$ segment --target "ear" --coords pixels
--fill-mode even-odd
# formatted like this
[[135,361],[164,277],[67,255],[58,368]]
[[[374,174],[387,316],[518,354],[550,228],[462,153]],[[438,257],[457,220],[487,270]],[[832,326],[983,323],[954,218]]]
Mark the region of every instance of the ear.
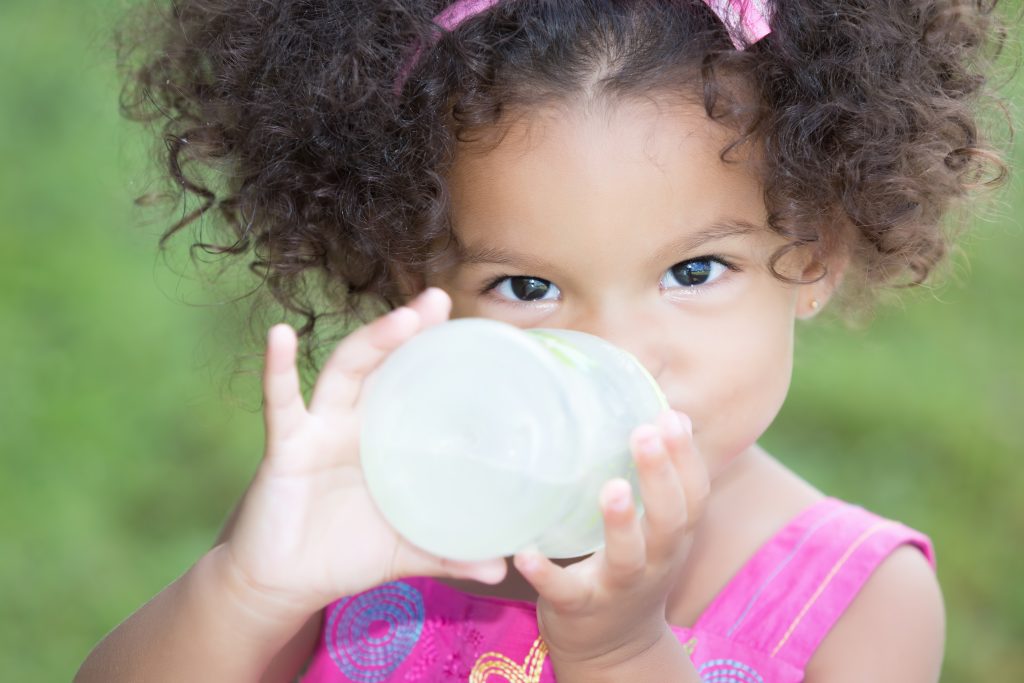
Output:
[[813,260],[805,266],[801,279],[808,284],[798,285],[796,307],[796,317],[801,320],[807,320],[814,317],[823,310],[842,282],[849,260],[846,254],[833,257],[824,262],[817,260]]

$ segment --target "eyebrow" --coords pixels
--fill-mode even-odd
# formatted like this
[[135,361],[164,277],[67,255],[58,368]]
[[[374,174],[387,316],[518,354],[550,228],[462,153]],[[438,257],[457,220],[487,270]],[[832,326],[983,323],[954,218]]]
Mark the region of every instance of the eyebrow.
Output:
[[[673,254],[682,254],[694,251],[706,243],[726,238],[750,234],[765,230],[765,226],[752,223],[742,219],[721,219],[716,221],[707,228],[696,233],[684,236],[661,247],[648,262],[649,266],[665,260]],[[463,264],[496,264],[513,266],[525,271],[536,270],[554,270],[556,266],[541,259],[501,248],[481,246],[468,248],[462,246],[459,251],[459,261]]]

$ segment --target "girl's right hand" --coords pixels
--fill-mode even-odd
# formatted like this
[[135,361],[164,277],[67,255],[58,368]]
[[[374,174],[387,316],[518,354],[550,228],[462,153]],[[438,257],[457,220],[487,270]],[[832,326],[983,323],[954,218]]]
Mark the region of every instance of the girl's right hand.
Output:
[[445,321],[450,313],[451,300],[443,290],[430,287],[408,304],[349,334],[336,348],[318,376],[308,408],[303,401],[295,361],[297,338],[289,325],[276,325],[269,332],[264,377],[266,452],[258,470],[239,507],[232,532],[220,550],[231,571],[247,588],[310,613],[337,599],[401,577],[417,575],[469,578],[496,584],[505,577],[506,565],[503,559],[469,563],[445,560],[411,545],[384,520],[369,495],[360,465],[357,403],[366,377],[396,348],[427,327]]

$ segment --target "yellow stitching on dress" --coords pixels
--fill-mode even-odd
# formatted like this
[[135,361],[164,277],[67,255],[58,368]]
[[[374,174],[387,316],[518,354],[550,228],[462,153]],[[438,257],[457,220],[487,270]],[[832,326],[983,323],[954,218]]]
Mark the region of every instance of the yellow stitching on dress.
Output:
[[877,523],[865,531],[847,550],[831,569],[829,573],[802,609],[772,652],[770,657],[774,657],[788,640],[802,619],[820,596],[841,568],[857,548],[880,528],[889,524],[886,520]]
[[696,637],[691,637],[683,646],[684,650],[691,659],[698,645],[698,641]]
[[503,676],[508,683],[539,683],[548,649],[542,638],[538,637],[534,642],[523,664],[520,665],[501,653],[489,652],[480,656],[474,665],[469,678],[469,683],[487,683],[487,679],[492,675]]

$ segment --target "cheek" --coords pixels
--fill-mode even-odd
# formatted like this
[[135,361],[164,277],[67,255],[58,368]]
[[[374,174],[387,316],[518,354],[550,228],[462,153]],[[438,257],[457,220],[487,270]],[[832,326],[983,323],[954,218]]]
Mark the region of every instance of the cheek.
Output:
[[772,422],[780,409],[788,391],[792,370],[792,337],[781,330],[778,334],[762,336],[756,344],[746,344],[744,350],[736,350],[741,354],[735,364],[737,372],[743,374],[737,377],[726,400],[737,408],[736,421],[745,426],[748,433],[754,434],[752,440],[759,438]]
[[494,318],[494,314],[488,315],[487,311],[480,306],[478,297],[462,295],[448,289],[449,294],[452,299],[452,304],[451,319],[474,317],[485,317]]
[[703,425],[697,423],[698,444],[707,457],[719,464],[724,464],[755,443],[768,428],[780,410],[788,391],[792,370],[793,342],[793,322],[780,309],[769,316],[752,314],[749,318],[714,336],[714,343],[707,345],[698,373],[700,385],[708,389],[696,398],[696,409]]

